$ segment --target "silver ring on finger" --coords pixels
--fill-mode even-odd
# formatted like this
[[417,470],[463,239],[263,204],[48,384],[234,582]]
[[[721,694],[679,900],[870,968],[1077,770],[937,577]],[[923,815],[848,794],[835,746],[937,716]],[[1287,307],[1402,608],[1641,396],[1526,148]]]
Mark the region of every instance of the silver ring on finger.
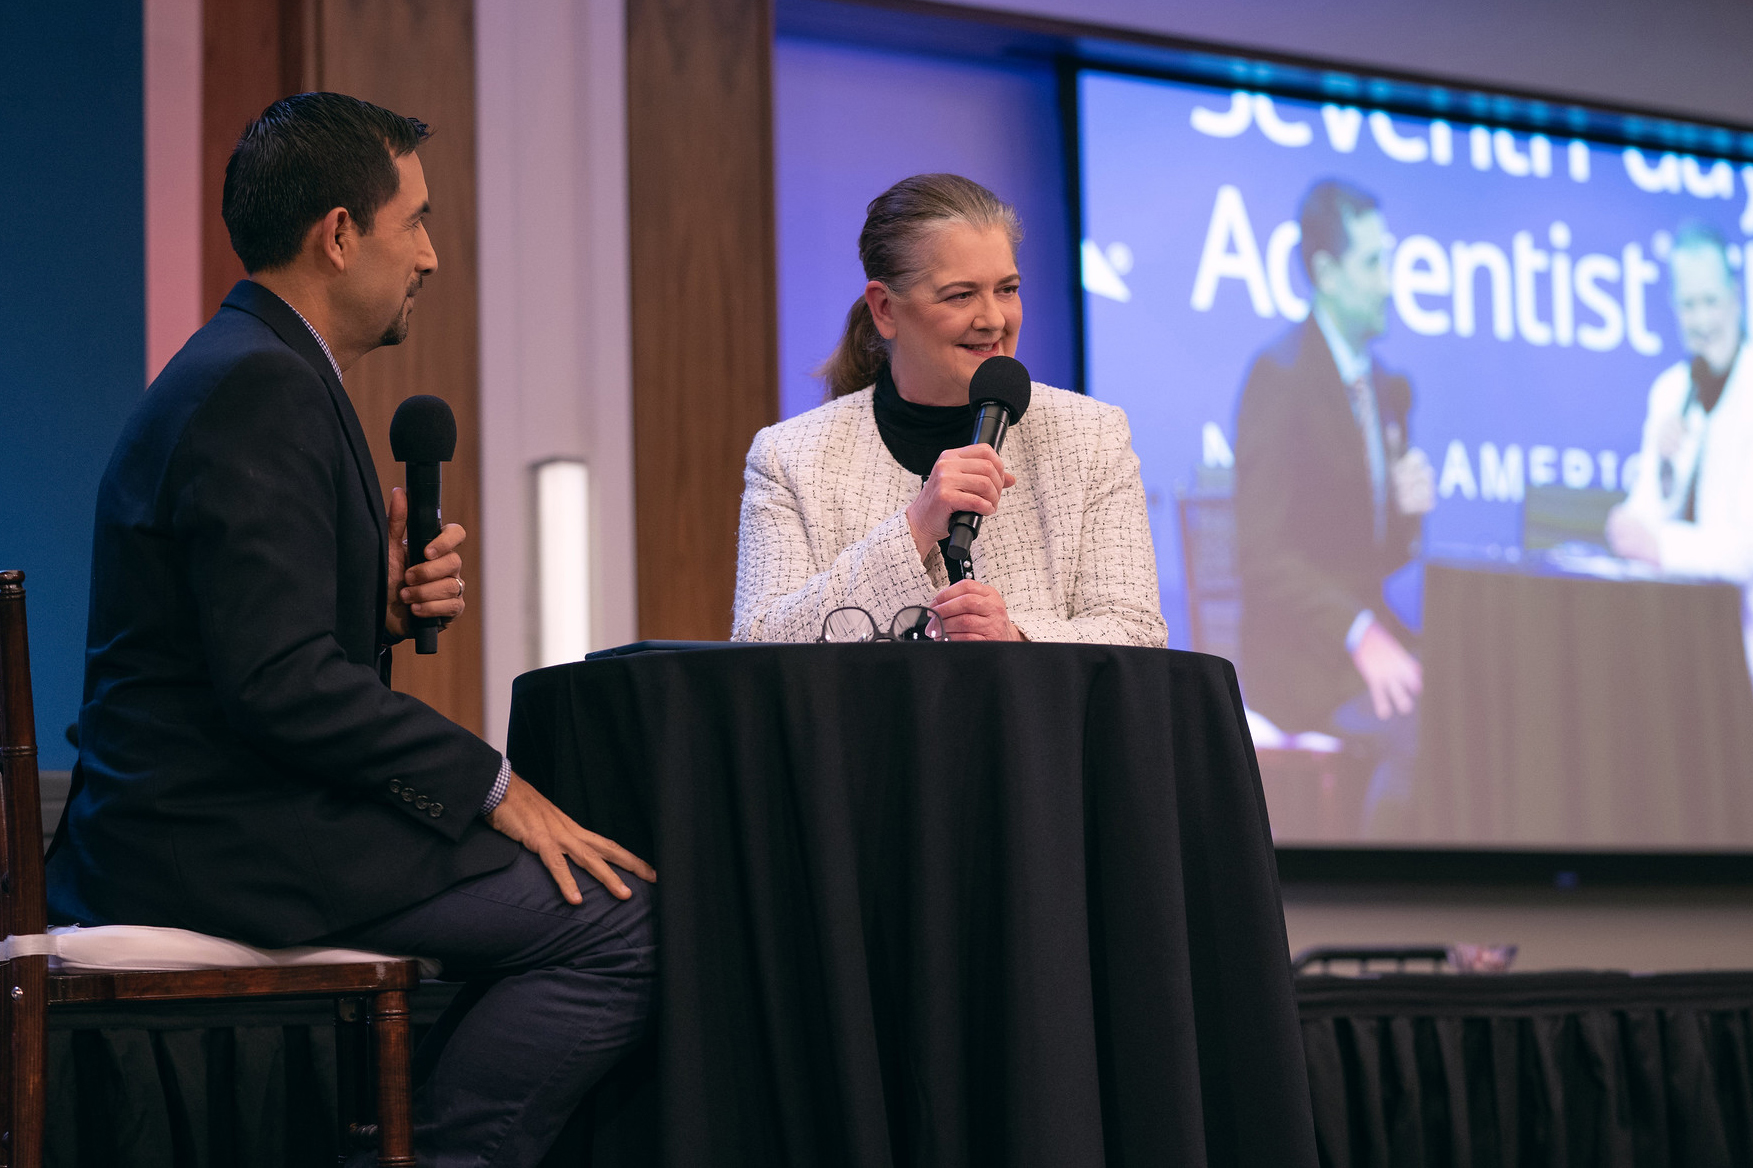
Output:
[[457,598],[462,599],[465,589],[465,580],[458,574],[454,578],[458,586]]

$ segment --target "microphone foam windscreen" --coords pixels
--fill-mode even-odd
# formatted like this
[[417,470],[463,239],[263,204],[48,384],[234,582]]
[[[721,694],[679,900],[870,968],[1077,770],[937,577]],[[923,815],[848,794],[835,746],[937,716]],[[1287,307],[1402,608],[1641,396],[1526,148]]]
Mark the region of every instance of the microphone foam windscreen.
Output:
[[1031,394],[1031,379],[1026,367],[1019,361],[1009,356],[997,355],[987,359],[975,371],[970,384],[970,404],[976,409],[985,402],[998,402],[1006,407],[1011,416],[1011,425],[1020,420],[1029,405]]
[[395,411],[390,427],[390,440],[394,460],[406,463],[429,464],[450,461],[454,455],[457,439],[457,426],[452,410],[443,399],[432,395],[417,395],[404,400]]

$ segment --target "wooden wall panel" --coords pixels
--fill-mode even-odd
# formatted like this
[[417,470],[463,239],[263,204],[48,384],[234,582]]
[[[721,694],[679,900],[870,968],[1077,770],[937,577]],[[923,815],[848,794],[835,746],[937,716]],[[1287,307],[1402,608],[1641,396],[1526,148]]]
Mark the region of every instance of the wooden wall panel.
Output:
[[409,645],[397,648],[395,684],[479,733],[484,726],[481,603],[483,573],[475,569],[482,545],[480,525],[479,394],[473,4],[463,0],[205,0],[203,103],[203,290],[209,315],[243,272],[231,250],[219,213],[224,165],[244,125],[275,99],[293,92],[322,89],[347,93],[429,122],[435,135],[420,151],[434,210],[428,225],[440,265],[417,299],[409,338],[403,345],[371,353],[347,373],[346,386],[371,445],[385,493],[402,482],[402,467],[391,458],[387,429],[395,409],[406,397],[425,392],[446,398],[458,418],[459,440],[455,460],[445,469],[444,514],[471,532],[464,552],[471,610],[441,636],[437,656],[418,657]]
[[777,419],[777,328],[771,91],[773,20],[770,0],[628,0],[630,245],[639,629],[648,638],[717,639],[729,636],[743,461],[755,431]]
[[387,433],[394,410],[407,397],[427,392],[445,398],[457,416],[459,436],[455,459],[444,471],[444,517],[471,532],[464,554],[470,611],[440,636],[438,655],[420,658],[408,642],[395,650],[395,686],[418,697],[479,734],[483,729],[482,591],[480,509],[479,372],[473,6],[471,0],[311,0],[321,4],[318,80],[322,89],[346,93],[429,123],[434,136],[419,150],[433,208],[427,225],[440,265],[418,296],[407,341],[365,356],[347,375],[347,387],[370,441],[385,493],[402,482],[402,467],[392,459]]
[[232,248],[220,213],[225,165],[244,127],[274,101],[286,95],[315,88],[314,23],[317,17],[316,0],[207,0],[202,4],[201,251],[202,320],[216,312],[226,293],[245,273]]

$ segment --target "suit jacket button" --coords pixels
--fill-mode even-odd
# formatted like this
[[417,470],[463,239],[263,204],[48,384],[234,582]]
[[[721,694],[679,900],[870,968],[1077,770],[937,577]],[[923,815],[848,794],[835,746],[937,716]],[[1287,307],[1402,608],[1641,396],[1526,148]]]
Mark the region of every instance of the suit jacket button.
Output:
[[391,781],[389,784],[389,789],[392,794],[400,793],[403,785],[398,781]]
[[432,817],[436,818],[441,816],[443,812],[443,807],[442,803],[433,802],[428,809],[428,814]]
[[415,791],[411,788],[404,787],[401,792],[402,799],[406,802],[410,802],[414,800],[415,796]]
[[414,800],[414,804],[417,809],[426,809],[429,804],[429,800],[424,796],[420,796]]

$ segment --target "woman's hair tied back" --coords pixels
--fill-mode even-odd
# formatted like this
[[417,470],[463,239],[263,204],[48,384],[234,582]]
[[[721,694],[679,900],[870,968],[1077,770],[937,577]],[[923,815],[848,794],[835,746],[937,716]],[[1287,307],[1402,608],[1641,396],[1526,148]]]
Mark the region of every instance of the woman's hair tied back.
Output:
[[[959,175],[932,172],[900,180],[870,202],[858,249],[866,279],[879,281],[896,294],[904,294],[926,270],[932,236],[947,225],[962,224],[979,230],[1002,229],[1015,250],[1022,240],[1022,225],[1014,209],[980,184]],[[872,385],[888,358],[887,345],[878,330],[862,293],[848,313],[842,335],[832,355],[816,370],[834,399]]]

